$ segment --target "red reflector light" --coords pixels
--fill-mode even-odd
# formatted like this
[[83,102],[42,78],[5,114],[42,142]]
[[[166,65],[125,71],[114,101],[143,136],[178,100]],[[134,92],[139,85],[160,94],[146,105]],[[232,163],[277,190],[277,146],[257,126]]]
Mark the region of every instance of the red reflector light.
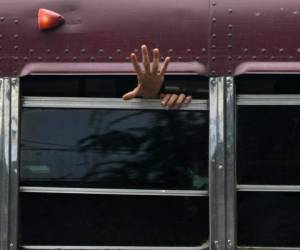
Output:
[[38,14],[38,28],[41,30],[46,30],[54,28],[64,23],[64,17],[61,15],[55,12],[45,9],[39,9]]

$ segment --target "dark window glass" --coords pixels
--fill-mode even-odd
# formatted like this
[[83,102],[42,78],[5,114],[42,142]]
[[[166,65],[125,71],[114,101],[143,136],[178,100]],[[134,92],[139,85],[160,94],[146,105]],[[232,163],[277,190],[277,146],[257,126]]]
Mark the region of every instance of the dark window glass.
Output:
[[300,193],[273,193],[267,192],[263,193],[259,192],[240,192],[238,195],[238,244],[242,246],[279,247],[300,247],[300,226],[299,228],[300,220]]
[[129,110],[96,110],[74,109],[32,109],[26,108],[22,110],[21,135],[21,185],[51,186],[66,186],[112,188],[174,189],[193,190],[207,189],[208,165],[208,111],[151,111]]
[[21,245],[71,245],[130,246],[194,246],[207,244],[208,238],[208,212],[208,201],[207,197],[194,198],[182,197],[129,196],[91,195],[48,194],[37,194],[21,193],[20,225]]
[[299,83],[300,79],[300,75],[290,75],[284,74],[286,75],[246,75],[240,76],[236,78],[237,93],[240,94],[300,94],[300,85]]
[[238,184],[267,184],[290,185],[300,185],[300,106],[285,106],[243,107],[238,107],[238,121],[237,134],[238,138],[237,145],[237,157],[238,179]]
[[[21,92],[23,96],[51,96],[80,97],[120,97],[127,92],[131,90],[136,86],[137,80],[136,76],[131,76],[33,76],[22,78],[21,87]],[[193,98],[208,98],[208,79],[204,77],[194,76],[166,76],[165,83],[169,86],[180,89],[184,92],[193,96]]]

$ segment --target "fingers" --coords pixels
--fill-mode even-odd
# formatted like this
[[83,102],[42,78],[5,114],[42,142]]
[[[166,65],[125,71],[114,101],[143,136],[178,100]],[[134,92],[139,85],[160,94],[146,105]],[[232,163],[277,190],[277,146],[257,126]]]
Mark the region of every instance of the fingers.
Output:
[[148,53],[148,49],[146,45],[142,45],[141,49],[142,53],[142,60],[144,65],[145,71],[146,73],[150,73],[150,61]]
[[157,48],[153,50],[153,57],[152,70],[152,74],[157,75],[159,67],[159,51]]
[[139,94],[140,87],[139,86],[141,85],[138,85],[135,89],[131,91],[126,93],[127,94],[124,94],[122,98],[124,99],[122,100],[129,100],[134,98],[138,96]]
[[163,64],[161,69],[160,74],[162,77],[164,76],[167,70],[169,63],[171,59],[170,57],[166,57]]
[[136,55],[133,53],[130,55],[131,61],[136,72],[138,76],[138,77],[142,75],[142,71],[137,59]]
[[180,108],[183,104],[188,104],[191,102],[192,98],[191,96],[187,96],[183,93],[179,95],[175,94],[161,94],[160,99],[161,97],[161,104],[167,108],[167,109],[171,109],[175,108],[176,109]]

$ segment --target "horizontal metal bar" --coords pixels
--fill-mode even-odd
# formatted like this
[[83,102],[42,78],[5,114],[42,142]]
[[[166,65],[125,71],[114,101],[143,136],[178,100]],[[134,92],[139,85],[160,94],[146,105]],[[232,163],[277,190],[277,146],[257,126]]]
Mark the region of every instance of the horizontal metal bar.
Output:
[[[163,107],[158,99],[134,99],[129,101],[125,101],[120,98],[90,98],[68,97],[30,97],[26,96],[22,98],[22,107],[39,108],[74,108],[103,109],[136,109],[159,110],[163,110],[166,108]],[[208,110],[208,100],[192,100],[192,102],[188,104],[181,107],[180,110]]]
[[156,190],[134,189],[110,189],[88,188],[77,188],[55,187],[40,187],[24,186],[20,186],[20,192],[27,193],[50,193],[73,194],[87,194],[110,195],[133,195],[148,196],[146,195],[153,196],[192,196],[197,197],[208,196],[208,191],[204,190],[199,191],[191,190]]
[[264,105],[268,106],[268,105],[272,106],[277,105],[279,106],[284,105],[289,105],[287,106],[294,105],[300,105],[300,95],[238,95],[237,98],[237,104],[240,106]]
[[300,247],[237,247],[237,250],[300,250]]
[[61,249],[72,250],[208,250],[208,243],[206,243],[201,246],[195,247],[151,247],[153,246],[148,247],[140,246],[142,247],[134,246],[25,246],[21,246],[21,249],[36,250],[57,250]]
[[297,185],[292,186],[280,185],[237,185],[237,191],[256,192],[300,192],[300,186],[295,186]]

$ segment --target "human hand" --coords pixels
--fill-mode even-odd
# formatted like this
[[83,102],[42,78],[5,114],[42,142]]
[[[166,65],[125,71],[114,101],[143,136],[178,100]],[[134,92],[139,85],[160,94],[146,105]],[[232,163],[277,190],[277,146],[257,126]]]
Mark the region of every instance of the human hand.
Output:
[[138,83],[136,87],[131,91],[122,96],[124,100],[129,100],[136,97],[141,96],[147,98],[158,98],[159,93],[164,81],[164,76],[170,61],[170,57],[166,57],[161,67],[160,66],[159,57],[160,59],[159,53],[159,49],[153,49],[153,61],[151,64],[149,57],[148,50],[146,44],[141,46],[143,69],[139,64],[135,53],[130,54],[131,61],[135,70],[137,75]]
[[173,108],[177,109],[181,107],[184,104],[188,104],[191,102],[192,98],[191,96],[186,96],[186,95],[182,93],[178,95],[176,94],[171,94],[167,93],[165,94],[161,94],[160,97],[161,104],[168,109],[172,109]]

